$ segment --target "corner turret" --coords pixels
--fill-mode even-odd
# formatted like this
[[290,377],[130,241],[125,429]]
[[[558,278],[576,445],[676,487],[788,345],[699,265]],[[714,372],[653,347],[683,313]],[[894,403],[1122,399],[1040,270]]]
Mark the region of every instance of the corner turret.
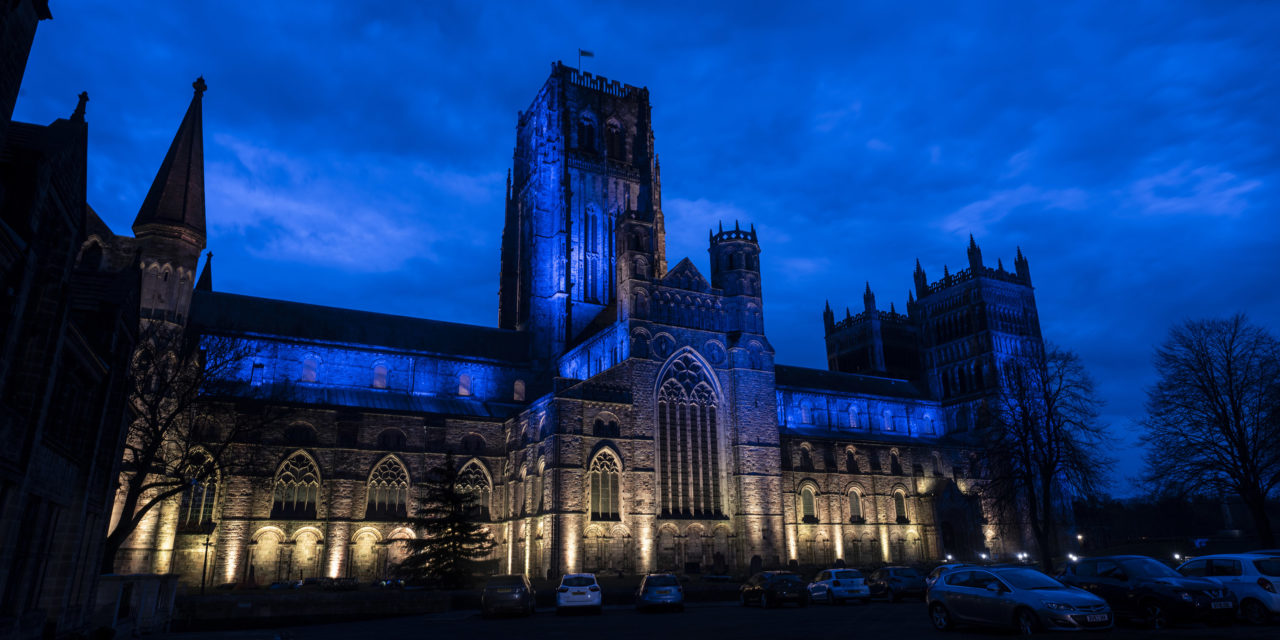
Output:
[[976,243],[972,234],[970,234],[970,241],[967,253],[971,271],[975,275],[981,274],[983,266],[981,250]]
[[1025,281],[1025,282],[1029,287],[1031,284],[1031,278],[1029,270],[1029,264],[1027,260],[1023,255],[1019,245],[1015,259],[1015,271],[1017,276]]

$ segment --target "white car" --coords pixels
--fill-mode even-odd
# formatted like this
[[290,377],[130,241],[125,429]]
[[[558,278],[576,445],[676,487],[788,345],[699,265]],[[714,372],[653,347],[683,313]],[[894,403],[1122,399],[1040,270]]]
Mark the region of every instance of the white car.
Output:
[[587,609],[599,614],[602,607],[602,592],[594,574],[588,573],[564,574],[556,594],[556,613],[560,614],[570,609]]
[[1239,615],[1250,624],[1264,624],[1274,616],[1280,615],[1280,562],[1280,556],[1253,554],[1222,554],[1199,557],[1181,564],[1176,570],[1184,576],[1209,579],[1219,583],[1228,588],[1236,597],[1239,602]]
[[811,601],[832,604],[842,603],[848,600],[859,600],[864,604],[870,601],[870,591],[862,574],[854,569],[832,569],[821,571],[808,586]]

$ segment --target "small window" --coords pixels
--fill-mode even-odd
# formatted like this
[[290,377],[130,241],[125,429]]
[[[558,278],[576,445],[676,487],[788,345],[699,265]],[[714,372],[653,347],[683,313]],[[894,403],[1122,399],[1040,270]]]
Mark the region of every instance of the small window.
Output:
[[373,374],[372,387],[380,389],[384,389],[388,387],[389,372],[387,366],[382,364],[374,366]]
[[804,400],[799,405],[800,422],[803,424],[812,424],[813,420],[812,411],[812,404],[808,400]]
[[1210,561],[1211,575],[1215,577],[1236,577],[1242,575],[1242,566],[1240,560],[1230,559],[1213,559]]
[[308,357],[303,360],[300,379],[304,382],[316,382],[318,377],[318,369],[319,363],[317,359],[313,357]]
[[1178,569],[1183,576],[1201,578],[1206,577],[1208,570],[1208,560],[1196,560],[1187,563]]
[[903,475],[903,472],[898,455],[897,453],[890,453],[890,472],[894,475]]
[[526,389],[524,381],[519,379],[514,382],[513,395],[513,400],[517,402],[521,402],[525,400]]
[[801,448],[799,452],[799,470],[804,471],[812,471],[814,467],[811,454],[807,448]]
[[850,522],[855,523],[860,523],[864,521],[864,517],[862,512],[861,497],[860,493],[855,490],[849,493]]
[[458,395],[463,396],[472,396],[472,378],[467,374],[461,374],[458,379],[459,380],[458,391]]
[[259,386],[263,383],[265,368],[264,363],[253,363],[250,375],[250,384],[255,387]]
[[848,473],[860,473],[859,465],[858,465],[855,453],[852,451],[846,451],[845,457],[846,465],[846,469]]

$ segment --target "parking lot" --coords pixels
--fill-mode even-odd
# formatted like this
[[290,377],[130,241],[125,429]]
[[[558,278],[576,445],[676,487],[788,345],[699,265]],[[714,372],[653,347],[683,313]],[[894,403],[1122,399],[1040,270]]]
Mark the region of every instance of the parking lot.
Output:
[[[171,640],[237,639],[242,640],[297,639],[317,640],[359,638],[499,638],[503,637],[580,639],[587,637],[607,637],[613,640],[641,639],[648,640],[755,638],[843,638],[946,639],[1014,637],[1010,631],[965,629],[955,633],[940,633],[931,628],[924,605],[915,600],[892,604],[880,601],[867,605],[850,604],[838,606],[812,605],[806,608],[761,609],[728,603],[690,603],[684,613],[639,613],[629,607],[607,606],[601,615],[556,616],[550,609],[541,609],[531,618],[482,619],[475,610],[347,623],[266,630],[169,634]],[[1280,626],[1216,628],[1192,625],[1157,632],[1123,625],[1104,635],[1115,640],[1144,638],[1181,639],[1273,639],[1280,636]]]

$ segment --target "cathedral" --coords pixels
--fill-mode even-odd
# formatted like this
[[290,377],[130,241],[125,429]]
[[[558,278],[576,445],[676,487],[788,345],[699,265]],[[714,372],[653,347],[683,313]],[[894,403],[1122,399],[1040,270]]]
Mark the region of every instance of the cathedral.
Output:
[[750,225],[727,221],[708,235],[710,274],[666,253],[661,179],[647,91],[556,63],[526,110],[520,111],[502,229],[496,328],[251,297],[215,289],[209,262],[196,278],[205,240],[201,80],[129,236],[115,235],[95,217],[79,257],[107,270],[142,268],[141,317],[249,344],[254,355],[232,372],[247,395],[233,410],[255,412],[256,390],[280,388],[272,401],[290,407],[288,422],[233,442],[226,469],[151,512],[117,557],[119,572],[177,573],[187,583],[260,583],[312,577],[378,578],[390,575],[415,532],[405,520],[418,507],[424,478],[450,455],[497,543],[489,569],[539,577],[577,571],[727,573],[782,566],[862,566],[1010,554],[1021,548],[1022,533],[981,496],[987,462],[974,432],[998,385],[999,364],[1008,357],[1037,357],[1043,349],[1028,263],[1019,250],[1013,270],[988,266],[970,238],[967,267],[931,282],[917,261],[906,313],[880,309],[868,285],[859,313],[823,311],[827,369],[779,365],[767,334],[760,264],[768,241]]

